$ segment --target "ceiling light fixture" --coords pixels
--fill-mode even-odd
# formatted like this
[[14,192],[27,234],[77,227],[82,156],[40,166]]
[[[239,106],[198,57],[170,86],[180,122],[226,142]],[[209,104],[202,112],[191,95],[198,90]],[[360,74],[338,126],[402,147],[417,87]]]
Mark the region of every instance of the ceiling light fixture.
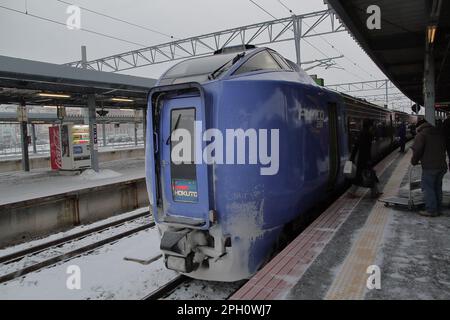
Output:
[[38,93],[38,96],[44,97],[61,98],[69,98],[72,96],[65,94],[48,93]]
[[435,39],[436,29],[437,31],[437,26],[435,25],[431,25],[427,26],[427,40],[429,44],[433,44]]
[[112,98],[111,101],[120,102],[134,102],[134,100],[125,98]]

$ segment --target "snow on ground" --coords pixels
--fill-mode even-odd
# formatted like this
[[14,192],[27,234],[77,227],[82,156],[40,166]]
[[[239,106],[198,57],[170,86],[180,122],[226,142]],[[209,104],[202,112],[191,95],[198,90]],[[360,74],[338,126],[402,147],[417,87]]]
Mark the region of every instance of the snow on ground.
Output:
[[[114,243],[102,247],[89,254],[62,263],[5,283],[0,285],[0,299],[86,299],[140,299],[176,276],[176,273],[164,268],[162,258],[149,265],[142,265],[138,263],[124,260],[124,256],[141,259],[148,259],[159,254],[159,236],[157,230],[153,228],[138,233]],[[66,282],[70,276],[67,272],[67,268],[73,264],[81,268],[81,290],[74,289],[67,289]]]
[[94,170],[90,169],[84,171],[84,172],[80,174],[80,178],[84,179],[85,180],[100,180],[104,179],[115,178],[121,176],[122,176],[122,174],[112,170],[108,169],[103,170],[99,170],[99,172],[95,172]]
[[37,169],[30,172],[14,172],[0,173],[0,205],[46,196],[53,195],[85,188],[93,187],[142,178],[145,176],[145,168],[144,159],[124,159],[99,164],[101,171],[99,174],[93,174],[85,171],[85,175],[81,174],[69,175],[51,171],[47,169]]

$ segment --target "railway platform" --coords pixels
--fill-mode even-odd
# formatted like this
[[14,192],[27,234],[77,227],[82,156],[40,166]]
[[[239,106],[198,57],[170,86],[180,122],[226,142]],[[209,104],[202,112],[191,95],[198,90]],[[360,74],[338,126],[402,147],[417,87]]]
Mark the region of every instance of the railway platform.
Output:
[[148,196],[146,191],[144,162],[143,158],[119,160],[101,163],[98,174],[92,170],[87,170],[81,173],[71,172],[67,173],[51,171],[47,169],[37,169],[30,172],[16,172],[0,173],[0,248],[9,245],[48,235],[81,224],[92,222],[143,207],[148,206]]
[[[319,299],[342,300],[379,299],[450,299],[450,274],[447,269],[450,263],[450,173],[444,177],[444,209],[441,216],[432,218],[421,216],[417,213],[393,207],[387,207],[381,202],[370,197],[369,189],[360,188],[356,197],[345,193],[341,196],[294,240],[231,297],[232,300],[296,299]],[[394,151],[375,167],[380,179],[380,188],[383,192],[382,198],[404,193],[408,180],[408,174],[411,151],[409,150],[404,154]],[[413,175],[420,177],[420,167],[414,167]],[[421,197],[417,193],[412,197]]]

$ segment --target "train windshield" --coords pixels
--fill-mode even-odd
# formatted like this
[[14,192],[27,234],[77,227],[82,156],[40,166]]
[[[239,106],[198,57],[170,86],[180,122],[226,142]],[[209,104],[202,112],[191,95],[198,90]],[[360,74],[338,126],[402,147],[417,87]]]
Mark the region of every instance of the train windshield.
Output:
[[167,71],[161,78],[160,85],[164,85],[180,83],[193,81],[202,83],[201,82],[209,81],[208,76],[221,67],[231,63],[232,60],[238,55],[237,51],[232,53],[215,55],[183,61]]

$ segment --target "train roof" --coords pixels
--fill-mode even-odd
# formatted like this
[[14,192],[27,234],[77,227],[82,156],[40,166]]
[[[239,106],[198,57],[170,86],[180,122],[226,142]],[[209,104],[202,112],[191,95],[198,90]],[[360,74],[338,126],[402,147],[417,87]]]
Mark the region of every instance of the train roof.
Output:
[[389,113],[393,111],[388,109],[372,103],[363,99],[355,97],[352,96],[344,93],[338,92],[342,97],[346,103],[357,104],[361,106],[363,106],[371,108],[376,109],[381,112],[384,112]]
[[235,48],[229,52],[216,52],[215,54],[206,56],[192,58],[180,62],[169,69],[162,75],[159,81],[160,85],[174,84],[186,82],[197,82],[202,83],[211,80],[209,76],[216,70],[217,70],[231,61],[240,54],[246,54],[257,49],[253,48],[245,49],[237,50],[239,48]]
[[[158,85],[166,85],[190,82],[197,82],[201,83],[229,76],[248,75],[258,73],[256,72],[265,73],[272,71],[278,72],[283,71],[296,73],[300,75],[298,81],[313,85],[317,85],[313,79],[308,75],[301,68],[291,61],[285,58],[280,54],[271,48],[263,47],[257,48],[253,46],[235,46],[230,48],[225,48],[211,55],[188,59],[181,62],[175,65],[169,69],[160,77]],[[246,65],[243,72],[238,72]]]

